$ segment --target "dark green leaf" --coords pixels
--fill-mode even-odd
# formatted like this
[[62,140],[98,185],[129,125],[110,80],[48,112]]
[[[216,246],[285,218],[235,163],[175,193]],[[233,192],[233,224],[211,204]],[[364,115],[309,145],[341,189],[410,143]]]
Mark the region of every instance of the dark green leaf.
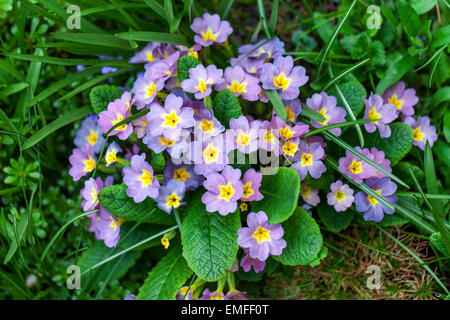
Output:
[[107,109],[108,104],[116,99],[120,98],[123,92],[120,88],[116,86],[106,85],[99,85],[91,89],[90,94],[90,100],[92,105],[92,109],[98,114],[103,111]]
[[352,211],[348,210],[341,212],[337,212],[334,207],[326,204],[320,204],[318,207],[318,213],[321,220],[324,224],[326,228],[334,232],[339,232],[346,229],[350,224],[353,218],[354,214]]
[[226,128],[228,128],[230,119],[234,118],[238,118],[243,115],[241,107],[237,98],[229,89],[224,89],[218,93],[214,99],[213,105],[214,115]]
[[177,79],[180,83],[190,77],[189,73],[189,69],[194,68],[201,63],[199,61],[197,58],[187,55],[182,57],[178,60],[177,71]]

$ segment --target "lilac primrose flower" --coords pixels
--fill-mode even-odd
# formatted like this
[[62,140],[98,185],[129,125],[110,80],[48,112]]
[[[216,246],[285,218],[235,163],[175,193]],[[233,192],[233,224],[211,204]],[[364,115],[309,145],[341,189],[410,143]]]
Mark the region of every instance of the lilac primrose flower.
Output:
[[416,95],[415,89],[409,88],[405,90],[405,83],[402,81],[400,81],[385,90],[382,97],[385,104],[393,104],[396,108],[397,114],[401,112],[406,116],[410,116],[415,113],[414,106],[418,103],[419,99]]
[[217,69],[217,67],[213,65],[210,65],[205,68],[201,63],[194,68],[189,68],[189,78],[181,82],[181,86],[183,90],[187,92],[194,93],[195,99],[202,99],[205,97],[210,95],[212,91],[211,86],[221,84],[224,80],[222,77],[223,73],[223,69]]
[[91,146],[94,153],[100,153],[102,149],[103,144],[105,140],[103,136],[101,127],[97,124],[98,116],[94,114],[91,114],[82,121],[80,128],[77,132],[74,139],[74,144],[78,147],[76,148],[80,148],[87,143]]
[[259,78],[260,73],[262,68],[264,64],[264,59],[262,59],[246,57],[245,54],[241,54],[243,55],[240,55],[236,58],[232,58],[230,59],[230,63],[231,67],[238,66],[242,67],[244,71]]
[[175,209],[182,205],[186,204],[180,201],[184,198],[186,186],[184,182],[172,179],[167,184],[162,186],[159,191],[159,196],[155,200],[158,204],[159,208],[169,214],[171,213],[172,209]]
[[176,300],[192,300],[193,290],[192,286],[191,286],[190,290],[188,286],[183,286],[182,288],[177,291]]
[[252,258],[249,253],[249,249],[248,248],[244,248],[246,255],[241,261],[240,265],[243,269],[245,273],[250,271],[252,267],[256,273],[258,273],[264,270],[265,266],[265,261],[262,261],[256,258]]
[[294,138],[292,139],[286,140],[282,147],[282,152],[287,158],[288,159],[292,161],[296,161],[299,160],[301,155],[298,153],[300,141],[300,138]]
[[205,289],[202,294],[202,297],[198,300],[228,300],[228,299],[222,292],[218,290],[213,292],[210,292],[209,289]]
[[194,44],[192,47],[188,47],[181,45],[176,45],[175,47],[180,51],[181,55],[182,56],[187,55],[192,56],[196,58],[198,58],[198,53],[202,48],[202,46],[198,44]]
[[413,133],[414,137],[412,143],[414,145],[418,147],[423,150],[425,150],[427,140],[431,148],[436,140],[437,140],[438,136],[436,133],[436,128],[430,124],[430,118],[426,116],[419,116],[417,121],[412,117],[407,117],[403,122],[408,125],[413,129]]
[[280,117],[276,116],[275,115],[272,119],[272,127],[273,129],[277,129],[275,132],[278,136],[284,140],[294,139],[295,138],[299,138],[306,134],[309,130],[309,126],[305,124],[297,124],[292,127],[292,126],[283,121]]
[[149,197],[154,198],[158,197],[159,193],[159,188],[160,186],[158,180],[155,179],[153,175],[153,170],[151,166],[145,160],[146,156],[145,152],[140,155],[134,155],[131,159],[131,167],[127,167],[123,168],[123,181],[128,187],[126,192],[129,197],[133,197],[135,203],[143,202],[142,201],[149,196]]
[[247,217],[247,223],[248,227],[243,227],[237,230],[238,236],[237,242],[241,247],[249,249],[250,258],[256,258],[259,260],[264,261],[268,258],[269,254],[274,255],[281,255],[282,251],[286,246],[286,241],[282,238],[284,231],[281,224],[268,224],[268,218],[265,212],[261,211],[257,213],[251,212]]
[[98,195],[102,188],[105,186],[111,185],[113,182],[113,176],[109,176],[105,179],[105,185],[100,177],[95,178],[90,178],[85,181],[83,190],[81,188],[80,194],[83,198],[81,205],[85,212],[98,208],[99,204]]
[[264,61],[264,60],[275,59],[282,56],[285,52],[284,46],[284,42],[277,37],[275,37],[269,41],[266,39],[262,39],[258,42],[254,44],[248,44],[240,46],[238,50],[239,55],[244,55],[248,54],[249,59],[253,58]]
[[247,292],[243,291],[242,292],[235,289],[234,290],[230,290],[225,297],[229,300],[247,300],[249,299],[245,297],[246,293]]
[[196,174],[202,175],[206,177],[209,173],[222,170],[228,163],[228,158],[227,153],[228,149],[227,144],[227,140],[223,134],[216,136],[209,140],[196,141],[192,141],[186,154],[186,158],[195,164],[194,170]]
[[164,181],[165,183],[170,180],[175,179],[173,180],[184,182],[187,190],[194,190],[201,186],[204,180],[203,176],[195,174],[193,165],[183,164],[174,164],[170,159],[164,169]]
[[182,108],[183,104],[183,99],[173,94],[169,94],[166,99],[163,107],[156,103],[153,103],[150,107],[150,111],[146,116],[149,123],[147,129],[147,134],[154,136],[158,136],[162,135],[166,138],[172,140],[178,139],[181,133],[182,129],[187,129],[194,126],[194,112],[192,108],[186,107]]
[[233,31],[228,21],[221,21],[219,14],[214,14],[204,13],[203,18],[196,17],[193,21],[191,28],[196,34],[194,37],[194,41],[198,44],[205,46],[209,46],[215,43],[222,43],[226,41],[228,37]]
[[140,110],[147,106],[149,104],[153,102],[158,92],[162,90],[164,86],[164,81],[160,79],[155,80],[149,72],[145,72],[142,76],[138,76],[138,77],[134,83],[132,90],[135,96],[137,109]]
[[330,187],[331,191],[327,195],[327,203],[333,206],[337,212],[342,212],[347,210],[352,204],[354,200],[353,196],[354,192],[347,184],[343,184],[341,180],[337,180],[335,183],[331,183]]
[[73,149],[73,154],[69,157],[69,161],[72,166],[69,170],[69,174],[73,179],[74,181],[78,181],[79,179],[95,169],[97,159],[95,155],[92,151],[92,147],[88,144],[84,144],[81,149]]
[[[130,106],[126,103],[120,99],[116,99],[108,104],[107,110],[100,112],[99,117],[98,123],[102,129],[103,133],[108,132],[113,126],[129,117],[130,115]],[[110,132],[108,135],[109,136],[117,135],[120,140],[125,140],[132,134],[133,128],[132,124],[122,124]]]
[[114,141],[108,146],[105,156],[106,166],[108,166],[117,161],[117,153],[122,152],[122,150],[120,146]]
[[299,173],[301,179],[303,180],[306,176],[308,171],[312,178],[317,179],[327,170],[325,166],[320,159],[322,159],[324,155],[324,151],[319,142],[315,142],[309,145],[304,141],[300,141],[299,150],[298,149],[300,160],[294,163],[291,167]]
[[215,118],[212,111],[211,111],[204,108],[197,111],[197,114],[194,115],[195,122],[193,132],[195,136],[201,135],[203,139],[208,139],[214,136],[216,136],[225,131],[225,127]]
[[148,72],[153,80],[157,81],[159,80],[164,81],[173,76],[177,74],[177,63],[180,56],[180,52],[175,52],[166,58],[150,64],[146,64],[145,67],[146,73]]
[[365,112],[364,119],[373,119],[377,121],[366,123],[365,122],[364,126],[367,132],[372,133],[378,128],[381,137],[384,138],[390,137],[391,133],[391,130],[388,124],[395,120],[398,116],[395,105],[391,104],[384,104],[382,97],[377,94],[371,93],[369,99],[362,98],[366,107]]
[[294,123],[300,114],[302,110],[302,106],[299,99],[291,99],[293,100],[289,100],[283,101],[287,115],[287,121]]
[[138,139],[142,139],[145,136],[147,127],[148,125],[148,121],[145,115],[133,121],[134,132],[136,135]]
[[225,81],[215,87],[217,91],[221,91],[225,89],[229,89],[237,97],[241,95],[245,99],[249,101],[255,101],[259,99],[259,95],[261,91],[258,78],[245,72],[242,67],[238,66],[233,68],[231,67],[226,67],[224,74]]
[[189,147],[189,143],[188,139],[190,138],[190,131],[182,129],[179,134],[175,139],[168,139],[162,135],[158,136],[146,135],[143,140],[143,141],[148,147],[156,153],[160,153],[166,149],[170,155],[173,159],[179,159],[184,152],[188,151]]
[[169,44],[162,44],[158,42],[150,42],[143,50],[136,52],[134,56],[128,61],[131,63],[150,63],[155,62],[163,57],[167,57],[175,51],[173,46]]
[[[314,120],[311,121],[312,126],[318,128],[329,125],[338,123],[345,122],[346,111],[342,108],[337,106],[337,99],[333,96],[328,96],[324,91],[319,94],[313,94],[311,98],[306,99],[306,105],[310,108],[316,111],[322,115],[326,119],[322,122],[318,122]],[[329,130],[332,133],[338,137],[341,133],[341,128],[336,128]]]
[[267,63],[263,66],[260,78],[263,88],[266,89],[276,90],[280,89],[280,96],[282,99],[289,100],[297,98],[299,95],[299,87],[303,86],[307,82],[309,78],[306,74],[305,68],[301,66],[294,66],[292,56],[288,56],[286,57],[279,57],[275,59],[273,63]]
[[318,195],[319,190],[311,187],[311,186],[305,183],[302,183],[301,188],[301,195],[304,201],[308,204],[312,206],[315,206],[320,203],[320,198]]
[[203,182],[203,186],[208,190],[203,195],[201,199],[204,204],[206,204],[206,210],[209,212],[214,212],[218,211],[222,216],[224,216],[237,210],[237,201],[243,196],[243,186],[240,180],[241,174],[240,169],[234,169],[230,166],[226,166],[221,173],[213,172],[208,175],[206,180]]
[[[347,174],[357,183],[362,183],[363,179],[367,179],[372,177],[376,172],[377,170],[365,161],[361,159],[349,151],[346,151],[346,157],[339,158],[339,171],[342,173]],[[354,149],[367,157],[371,160],[374,160],[374,155],[370,153],[367,148],[362,149],[358,146]]]
[[[384,151],[379,151],[374,147],[373,146],[371,150],[370,151],[370,155],[371,153],[374,157],[373,161],[380,165],[383,168],[389,172],[393,172],[390,166],[390,160],[385,158],[385,154]],[[373,176],[379,178],[385,177],[386,175],[377,169]]]
[[137,144],[133,144],[131,150],[129,148],[125,149],[125,154],[124,158],[131,161],[131,159],[134,155],[139,154],[139,148]]
[[261,124],[260,120],[254,120],[250,122],[245,116],[241,116],[238,118],[232,118],[229,123],[230,127],[233,137],[234,144],[233,149],[237,148],[237,149],[246,154],[248,154],[258,149],[258,131]]
[[259,191],[261,184],[262,178],[262,174],[257,172],[252,168],[245,172],[243,179],[241,181],[243,185],[243,194],[241,200],[246,201],[261,201],[264,197]]
[[111,248],[116,246],[120,238],[120,229],[121,221],[115,217],[108,211],[101,206],[100,207],[99,216],[101,217],[96,226],[99,230],[100,239],[102,239],[107,247]]
[[[393,214],[395,210],[391,210],[377,200],[373,196],[368,195],[364,192],[358,192],[355,196],[355,201],[356,209],[360,212],[364,212],[364,216],[363,216],[366,221],[372,221],[379,222],[383,219],[384,213],[389,214]],[[387,177],[382,178],[371,178],[366,181],[366,185],[375,191],[379,195],[385,199],[392,204],[395,205],[397,201],[397,196],[393,193],[395,193],[397,189],[397,185],[393,182]]]
[[269,152],[273,152],[277,155],[281,154],[281,147],[279,142],[277,129],[273,129],[273,121],[271,122],[267,121],[263,121],[258,131],[259,148],[263,149]]
[[124,300],[136,300],[136,295],[132,294],[128,294],[130,295],[126,295],[123,299]]

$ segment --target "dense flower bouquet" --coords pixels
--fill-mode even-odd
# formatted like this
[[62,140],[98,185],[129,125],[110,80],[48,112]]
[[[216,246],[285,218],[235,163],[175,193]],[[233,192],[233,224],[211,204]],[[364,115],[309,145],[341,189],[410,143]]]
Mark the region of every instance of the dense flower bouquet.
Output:
[[[233,28],[218,15],[206,13],[194,19],[191,28],[195,33],[193,47],[153,42],[136,52],[129,62],[143,66],[131,88],[103,85],[95,87],[90,94],[94,114],[84,119],[74,141],[76,147],[69,159],[71,166],[69,173],[75,181],[84,179],[82,208],[91,221],[90,231],[107,246],[130,250],[140,246],[163,245],[167,253],[152,270],[136,296],[141,299],[245,299],[245,288],[236,288],[236,279],[245,279],[255,274],[270,272],[279,264],[316,266],[327,254],[319,227],[310,213],[316,209],[327,228],[338,231],[346,228],[355,216],[366,221],[379,222],[396,214],[397,190],[408,185],[390,169],[408,153],[412,145],[423,150],[437,141],[436,130],[426,116],[415,117],[415,107],[419,100],[413,88],[406,88],[402,81],[392,84],[381,92],[368,94],[363,86],[348,74],[336,85],[307,97],[300,96],[300,88],[312,82],[305,68],[285,52],[284,44],[278,37],[240,46],[236,55],[228,41]],[[212,47],[227,57],[229,64],[224,70],[215,65]],[[134,235],[141,241],[129,246],[126,241]],[[364,110],[362,120],[355,119]]]

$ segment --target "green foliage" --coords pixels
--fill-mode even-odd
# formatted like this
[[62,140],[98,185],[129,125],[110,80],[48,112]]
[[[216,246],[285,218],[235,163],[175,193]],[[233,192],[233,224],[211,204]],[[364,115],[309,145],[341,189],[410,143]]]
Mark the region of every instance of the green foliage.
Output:
[[229,123],[230,119],[234,118],[238,118],[243,115],[241,107],[237,98],[228,88],[219,92],[214,99],[213,106],[214,114],[217,119],[227,128],[229,128]]
[[135,203],[133,199],[126,194],[127,186],[123,183],[119,185],[113,185],[105,187],[99,192],[99,200],[103,207],[114,215],[125,220],[138,221],[142,219],[143,222],[160,224],[165,225],[174,225],[175,223],[174,218],[158,208],[155,201],[148,197],[143,201],[139,203]]
[[91,89],[90,94],[90,99],[92,107],[95,113],[99,114],[102,111],[106,110],[109,103],[116,99],[120,98],[123,92],[120,88],[116,86],[106,85],[99,85]]
[[178,60],[177,71],[177,79],[180,83],[185,80],[189,78],[189,69],[194,68],[200,63],[198,59],[192,56],[187,55],[182,57]]
[[317,258],[310,263],[309,264],[310,267],[315,267],[319,265],[320,265],[321,261],[322,260],[327,257],[328,253],[328,248],[326,246],[322,246],[322,247],[319,253]]
[[138,300],[174,300],[178,291],[192,274],[192,272],[188,267],[186,262],[182,255],[181,247],[178,246],[171,249],[158,263],[150,272],[142,287],[139,289],[139,293],[136,298]]
[[391,136],[388,138],[380,138],[378,131],[367,135],[366,140],[368,148],[375,147],[379,150],[383,150],[385,153],[387,158],[391,160],[391,166],[395,166],[399,161],[405,157],[412,148],[413,134],[411,127],[403,123],[394,123],[390,124],[391,132]]
[[207,281],[217,281],[226,274],[226,270],[230,269],[235,261],[238,249],[237,240],[237,230],[241,227],[241,223],[238,210],[225,216],[221,216],[218,212],[210,213],[206,211],[205,206],[201,201],[201,197],[204,192],[202,187],[191,196],[189,205],[186,209],[184,218],[182,222],[182,240],[184,256],[190,268],[196,273],[198,277]]
[[318,209],[318,213],[321,220],[324,224],[326,228],[334,232],[340,232],[345,229],[349,226],[353,219],[354,213],[351,211],[349,209],[343,212],[337,212],[334,207],[326,204],[319,204]]
[[440,232],[436,232],[438,233],[433,233],[430,237],[430,241],[438,250],[439,251],[446,256],[447,256],[450,254],[447,249],[443,241],[442,236]]
[[280,256],[274,256],[274,259],[285,265],[289,265],[293,266],[300,265],[307,265],[319,258],[319,254],[323,245],[322,236],[319,227],[313,218],[305,211],[301,207],[297,207],[294,214],[286,221],[282,225],[285,232],[283,237],[287,243],[287,247],[285,248]]
[[422,169],[418,166],[410,163],[408,162],[400,161],[393,169],[394,173],[398,176],[409,185],[414,185],[414,182],[408,170],[412,170],[413,173],[416,178],[419,182],[423,181],[424,177],[424,173]]
[[[362,99],[367,97],[367,92],[364,86],[351,74],[350,74],[345,77],[339,82],[339,88],[352,111],[356,118],[360,114],[364,107],[364,103]],[[336,97],[337,99],[337,105],[341,107],[345,107],[345,103],[334,85],[327,93]],[[351,120],[350,116],[347,113],[347,120]]]
[[272,175],[263,175],[262,183],[259,190],[264,197],[263,199],[252,204],[252,212],[264,211],[267,215],[270,223],[279,223],[287,220],[294,212],[296,208],[300,192],[300,178],[297,172],[291,168],[279,167],[277,173]]

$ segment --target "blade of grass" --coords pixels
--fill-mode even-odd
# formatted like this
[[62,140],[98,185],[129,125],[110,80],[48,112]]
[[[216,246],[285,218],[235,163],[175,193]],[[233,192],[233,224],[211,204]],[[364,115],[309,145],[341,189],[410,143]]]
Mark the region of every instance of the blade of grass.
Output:
[[234,0],[221,0],[218,7],[217,12],[219,12],[221,17],[221,19],[225,20],[226,19],[233,4]]
[[60,40],[91,45],[108,47],[131,51],[135,50],[130,46],[129,42],[116,36],[108,34],[92,33],[76,33],[58,32],[54,32],[50,34],[55,38]]
[[331,46],[339,33],[344,23],[355,5],[357,1],[358,0],[354,0],[351,4],[347,11],[338,25],[333,34],[328,42],[323,55],[319,64],[319,66],[316,73],[320,73],[321,70],[325,59],[327,56],[331,47]]
[[272,34],[275,34],[276,32],[276,28],[278,16],[279,4],[279,0],[273,0],[272,5],[272,9],[270,18],[269,23],[270,30]]
[[383,168],[372,160],[368,158],[364,155],[353,148],[344,141],[333,134],[327,131],[323,131],[322,134],[334,142],[341,147],[347,150],[362,160],[363,160],[384,174],[389,177],[394,181],[398,183],[407,188],[409,188],[409,186],[399,178],[390,172]]
[[366,63],[371,60],[371,58],[367,58],[367,59],[361,61],[357,63],[345,70],[336,77],[331,80],[326,84],[322,90],[322,91],[326,91],[331,85],[335,84],[338,80],[342,78],[349,73],[353,71]]
[[328,131],[335,128],[338,128],[351,126],[357,124],[361,124],[376,121],[376,119],[360,119],[358,120],[350,121],[339,123],[334,124],[326,126],[313,130],[309,132],[302,137],[306,138],[309,137],[324,131]]
[[265,34],[268,39],[271,39],[272,37],[271,33],[266,17],[264,9],[264,5],[262,0],[257,0],[257,6],[259,15],[262,22],[263,27]]
[[312,120],[314,120],[318,122],[322,122],[325,121],[325,117],[316,111],[310,108],[305,105],[303,105],[302,108],[301,115]]
[[264,90],[264,91],[272,104],[277,114],[283,121],[287,121],[287,113],[284,105],[277,91],[275,90]]
[[59,117],[55,120],[50,123],[46,126],[42,128],[32,136],[25,141],[22,147],[22,151],[23,150],[27,149],[33,146],[52,133],[64,126],[85,117],[93,112],[90,106],[86,106],[81,108],[70,111]]
[[1,59],[0,62],[0,68],[14,77],[19,81],[21,82],[25,81],[25,79],[23,75],[12,65],[11,66],[10,62],[5,59]]
[[172,34],[168,33],[154,32],[137,31],[133,32],[127,32],[117,33],[116,36],[121,39],[150,42],[154,41],[157,42],[162,42],[166,43],[179,45],[190,46],[189,42],[185,36],[180,34]]
[[[435,199],[446,200],[450,200],[450,195],[444,194],[436,194],[424,193],[425,197],[429,199]],[[398,191],[397,190],[396,195],[403,197],[407,197],[410,198],[414,196],[415,197],[421,196],[421,193],[417,192],[410,192],[402,191]]]

